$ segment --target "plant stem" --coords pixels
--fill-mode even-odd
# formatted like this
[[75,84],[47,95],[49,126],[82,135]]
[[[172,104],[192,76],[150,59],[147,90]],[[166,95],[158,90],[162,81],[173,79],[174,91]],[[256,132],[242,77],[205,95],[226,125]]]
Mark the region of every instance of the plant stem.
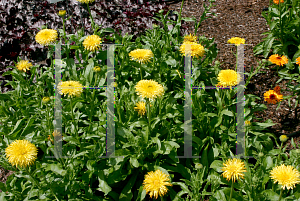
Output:
[[279,16],[280,22],[280,27],[281,41],[282,46],[284,43],[283,39],[282,26],[281,13],[281,4],[280,0],[279,0],[279,4],[280,18]]
[[282,187],[281,189],[280,196],[278,201],[280,201],[282,197],[283,191]]
[[49,111],[48,106],[46,103],[46,107],[47,119],[47,123],[49,128],[49,132],[51,136],[51,125],[49,115]]
[[[181,14],[184,1],[185,0],[182,0],[182,2],[180,10],[179,16],[177,20],[177,24],[179,21],[181,25]],[[177,39],[177,43],[179,43],[180,28],[181,27],[178,27]]]
[[[65,21],[64,17],[62,17],[63,21],[63,28],[64,36],[65,42],[64,40],[65,44],[67,44],[66,34],[65,29],[65,23],[64,23]],[[66,46],[67,52],[66,50],[67,58],[68,60],[69,58],[69,50]]]
[[229,201],[231,201],[233,192],[233,185],[234,181],[232,180],[231,190],[230,194],[230,198]]
[[150,106],[150,102],[148,98],[147,100],[147,110],[148,124],[148,133],[146,137],[146,144],[148,140],[148,137],[151,133],[151,119]]
[[141,81],[143,79],[142,72],[142,66],[141,68],[142,64],[140,62],[140,71]]
[[87,6],[90,17],[92,24],[92,26],[94,34],[95,36],[95,24],[93,20],[93,18],[91,14],[90,7],[89,9],[89,4],[87,4]]
[[76,125],[73,112],[72,102],[72,98],[70,98],[70,103],[71,111],[72,119],[74,126],[74,127],[76,134],[77,139],[79,137],[77,129],[76,130]]

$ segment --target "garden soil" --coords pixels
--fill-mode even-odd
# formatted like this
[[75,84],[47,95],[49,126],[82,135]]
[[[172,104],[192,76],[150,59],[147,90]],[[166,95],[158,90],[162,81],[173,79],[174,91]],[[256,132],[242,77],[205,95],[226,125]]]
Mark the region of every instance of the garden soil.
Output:
[[[240,37],[246,40],[245,51],[244,63],[246,72],[250,72],[251,66],[256,69],[259,60],[266,59],[262,56],[255,57],[253,53],[253,47],[263,40],[267,35],[260,35],[269,30],[266,20],[261,15],[263,9],[268,7],[270,0],[218,0],[213,4],[217,6],[211,8],[211,12],[218,16],[206,15],[213,17],[202,22],[197,31],[197,36],[204,36],[208,38],[215,38],[215,42],[219,51],[217,58],[221,63],[221,69],[235,69],[236,57],[231,53],[236,51],[235,47],[226,44],[229,39],[233,37]],[[287,91],[286,80],[276,84],[276,82],[279,78],[275,69],[275,65],[271,65],[267,70],[253,77],[244,94],[253,94],[261,98],[255,102],[265,104],[268,108],[262,112],[255,112],[256,119],[252,122],[263,122],[270,118],[276,124],[270,128],[268,132],[274,133],[278,137],[282,134],[289,134],[300,130],[299,117],[295,119],[295,109],[290,108],[287,100],[282,101],[280,107],[276,110],[277,105],[269,105],[264,101],[263,94],[277,85],[281,87],[283,96],[292,94]],[[182,17],[188,17],[195,16],[198,22],[199,21],[204,9],[202,5],[204,2],[208,7],[209,3],[207,0],[203,2],[199,0],[186,0],[183,5],[182,13]],[[7,177],[13,173],[0,167],[0,181],[5,182]],[[169,9],[180,12],[181,2],[170,3]],[[194,33],[194,22],[188,22],[188,29],[189,33]],[[298,149],[300,148],[300,135],[293,137]],[[294,149],[289,140],[286,142],[288,146],[286,152],[288,153],[290,149]],[[295,98],[291,98],[291,103],[293,107],[295,104]],[[275,146],[273,148],[279,148]],[[2,75],[1,70],[0,75]]]

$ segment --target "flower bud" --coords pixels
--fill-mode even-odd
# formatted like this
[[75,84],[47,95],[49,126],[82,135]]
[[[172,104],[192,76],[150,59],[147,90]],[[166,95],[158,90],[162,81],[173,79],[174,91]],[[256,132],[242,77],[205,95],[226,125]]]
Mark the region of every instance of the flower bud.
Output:
[[296,149],[296,153],[299,154],[300,154],[300,149]]
[[285,135],[281,135],[279,139],[280,139],[281,142],[286,142],[288,139],[289,138]]
[[260,152],[258,155],[260,158],[264,156],[264,153]]
[[48,103],[50,100],[50,98],[48,97],[43,97],[42,102],[44,104]]
[[200,169],[203,168],[203,165],[199,163],[195,163],[195,167],[196,169]]
[[66,15],[66,10],[60,10],[58,14],[58,15],[62,17]]
[[101,70],[102,69],[98,66],[96,66],[92,69],[96,72],[100,72]]

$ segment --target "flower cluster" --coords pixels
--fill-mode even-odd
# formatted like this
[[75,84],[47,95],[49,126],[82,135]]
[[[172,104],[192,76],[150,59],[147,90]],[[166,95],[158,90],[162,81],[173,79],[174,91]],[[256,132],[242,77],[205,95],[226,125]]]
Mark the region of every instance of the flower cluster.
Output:
[[237,37],[234,37],[230,39],[226,42],[233,44],[236,44],[234,45],[239,46],[241,44],[245,44],[245,39]]
[[31,69],[29,68],[33,66],[31,62],[30,64],[28,60],[22,60],[16,64],[16,66],[18,70],[26,72],[28,70],[29,70]]
[[131,60],[134,60],[140,63],[145,63],[149,62],[149,61],[153,56],[153,52],[151,50],[147,49],[136,49],[132,51],[129,54],[129,55],[131,58]]
[[269,58],[269,62],[270,61],[275,64],[279,66],[283,66],[283,65],[288,63],[288,61],[287,57],[283,55],[284,56],[280,56],[277,54],[273,54],[275,55],[271,55]]
[[217,86],[224,87],[230,87],[235,86],[240,83],[241,79],[241,76],[236,71],[228,69],[229,70],[221,70],[217,78],[219,82],[218,82]]

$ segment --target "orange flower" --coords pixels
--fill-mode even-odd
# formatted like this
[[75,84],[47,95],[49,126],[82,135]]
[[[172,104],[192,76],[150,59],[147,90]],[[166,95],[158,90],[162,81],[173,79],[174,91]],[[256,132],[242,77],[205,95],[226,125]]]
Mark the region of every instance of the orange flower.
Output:
[[274,89],[274,90],[277,94],[281,95],[281,91],[280,93],[281,89],[280,86],[276,86]]
[[270,90],[268,91],[265,93],[264,94],[264,98],[266,102],[267,100],[268,104],[272,103],[270,104],[276,104],[276,103],[281,101],[283,99],[283,95],[279,94],[277,94],[274,90]]
[[281,66],[283,66],[283,64],[287,64],[288,62],[287,56],[286,58],[284,55],[282,57],[277,54],[273,54],[275,55],[271,55],[269,58],[269,62],[270,61],[275,64]]
[[[272,1],[276,4],[279,4],[279,0],[274,0]],[[280,0],[280,3],[284,3],[284,0]]]
[[300,58],[299,56],[296,60],[296,64],[300,65]]

